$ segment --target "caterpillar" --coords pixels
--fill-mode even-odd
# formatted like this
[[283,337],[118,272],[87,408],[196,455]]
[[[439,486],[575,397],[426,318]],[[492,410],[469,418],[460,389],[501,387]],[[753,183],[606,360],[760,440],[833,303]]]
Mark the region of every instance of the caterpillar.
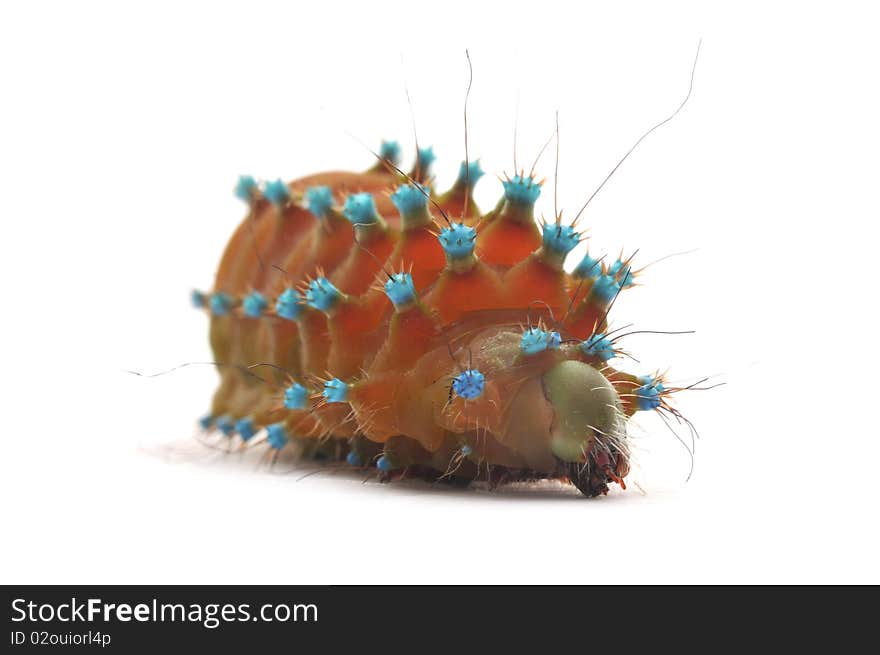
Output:
[[613,261],[589,253],[568,273],[564,265],[569,254],[584,238],[577,225],[583,210],[572,221],[535,219],[535,207],[544,183],[524,168],[502,178],[503,193],[495,206],[483,213],[473,200],[473,189],[484,173],[479,160],[464,160],[452,188],[438,194],[432,178],[433,148],[418,148],[412,170],[403,172],[399,143],[384,141],[371,168],[361,172],[325,172],[289,182],[241,176],[233,193],[247,204],[247,214],[233,234],[221,258],[211,292],[192,291],[192,303],[210,316],[209,338],[221,380],[200,426],[249,443],[261,432],[275,453],[295,443],[303,457],[374,471],[382,481],[413,477],[465,485],[478,479],[493,487],[510,482],[552,479],[570,482],[588,498],[606,494],[613,483],[625,489],[631,458],[626,422],[638,411],[655,411],[683,419],[668,399],[678,391],[661,373],[634,375],[612,367],[623,332],[609,329],[609,314],[619,294],[636,285],[640,273],[623,254]]

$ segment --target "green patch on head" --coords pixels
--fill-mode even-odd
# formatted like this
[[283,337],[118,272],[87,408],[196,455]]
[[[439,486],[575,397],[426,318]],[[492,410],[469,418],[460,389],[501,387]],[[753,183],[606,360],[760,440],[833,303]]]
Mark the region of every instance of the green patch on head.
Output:
[[555,416],[551,430],[551,449],[556,456],[565,461],[584,462],[586,453],[590,451],[595,434],[618,440],[623,434],[623,422],[620,398],[611,383],[598,371],[588,364],[577,361],[565,361],[558,364],[543,376],[544,385],[548,399],[553,407]]

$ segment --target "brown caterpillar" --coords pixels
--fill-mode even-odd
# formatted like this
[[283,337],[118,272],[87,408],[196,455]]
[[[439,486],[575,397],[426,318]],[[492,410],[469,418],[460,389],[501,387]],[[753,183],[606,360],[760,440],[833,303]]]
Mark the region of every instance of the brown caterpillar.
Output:
[[535,221],[534,207],[543,183],[523,170],[503,180],[503,194],[494,208],[483,214],[472,200],[473,187],[483,174],[478,162],[465,161],[452,188],[436,196],[430,173],[433,149],[418,149],[415,167],[407,174],[398,168],[399,145],[385,141],[373,167],[364,172],[325,172],[288,183],[278,180],[259,185],[249,176],[241,177],[235,193],[248,204],[248,214],[233,235],[220,262],[211,294],[193,292],[193,303],[210,311],[210,341],[222,380],[202,425],[248,441],[264,428],[268,443],[278,451],[294,439],[308,458],[344,460],[354,467],[376,466],[382,479],[416,476],[433,480],[503,482],[546,479],[568,480],[588,497],[607,493],[610,482],[623,486],[631,464],[625,424],[636,410],[655,410],[683,418],[667,401],[673,392],[659,375],[635,376],[615,369],[607,362],[620,353],[616,341],[624,335],[608,331],[608,315],[619,293],[636,282],[630,259],[608,262],[587,254],[570,274],[563,267],[567,255],[582,239],[577,227],[583,208],[571,223]]

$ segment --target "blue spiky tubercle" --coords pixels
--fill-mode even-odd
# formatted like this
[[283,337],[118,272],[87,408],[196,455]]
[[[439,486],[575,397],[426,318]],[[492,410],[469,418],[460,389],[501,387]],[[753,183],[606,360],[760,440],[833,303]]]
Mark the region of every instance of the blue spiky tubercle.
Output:
[[282,449],[286,445],[289,440],[288,434],[284,424],[279,422],[270,425],[266,427],[267,437],[267,442],[273,449],[278,450]]
[[636,388],[634,393],[636,400],[636,408],[640,411],[649,411],[659,408],[662,404],[662,399],[666,389],[662,381],[658,378],[652,375],[638,376],[637,381],[641,386]]
[[594,281],[590,294],[605,304],[611,303],[621,290],[621,285],[613,275],[599,275]]
[[641,411],[648,411],[660,407],[661,403],[661,392],[658,388],[653,386],[644,385],[635,389],[636,403],[637,409]]
[[635,282],[634,273],[629,263],[618,259],[609,267],[608,274],[616,278],[622,288],[632,287]]
[[580,237],[577,231],[570,225],[564,225],[560,223],[544,223],[542,230],[542,243],[544,248],[555,253],[567,254],[578,245]]
[[338,403],[347,402],[349,385],[336,377],[324,383],[322,394],[323,398],[329,403]]
[[409,273],[401,272],[391,275],[389,280],[384,283],[384,290],[387,296],[398,310],[415,301],[416,293],[412,277]]
[[[401,149],[399,143],[394,140],[383,140],[380,145],[379,154],[380,158],[388,161],[394,164],[400,163],[401,153]],[[381,167],[381,164],[377,165]]]
[[305,294],[305,301],[308,306],[323,312],[331,312],[344,295],[325,277],[320,277],[311,281]]
[[500,216],[506,220],[512,220],[527,224],[533,224],[535,217],[534,212],[535,204],[541,192],[541,185],[532,177],[519,174],[502,181],[504,192],[500,206]]
[[451,389],[458,396],[466,400],[471,400],[480,396],[484,390],[485,382],[485,377],[483,373],[476,369],[467,369],[453,378]]
[[294,383],[286,388],[284,394],[284,407],[289,410],[300,410],[308,408],[309,391],[302,385],[298,383]]
[[228,437],[233,435],[235,430],[235,424],[231,417],[225,415],[218,418],[216,422],[216,427],[223,435]]
[[460,165],[458,175],[455,182],[455,186],[463,187],[468,186],[472,189],[485,173],[482,168],[478,159],[470,162],[462,161]]
[[263,193],[264,197],[272,204],[279,208],[283,208],[290,201],[290,192],[286,183],[280,179],[266,182],[264,186]]
[[602,267],[600,259],[593,258],[589,253],[586,253],[582,259],[572,272],[572,276],[578,279],[594,279],[602,274]]
[[327,186],[314,186],[308,188],[304,195],[304,201],[309,212],[319,219],[323,219],[327,217],[334,204],[334,200],[331,188]]
[[475,229],[462,223],[453,223],[447,227],[442,228],[438,238],[439,241],[449,262],[456,262],[469,259],[473,255],[477,234]]
[[390,198],[400,214],[404,229],[425,225],[431,222],[431,217],[427,207],[429,192],[426,188],[418,184],[404,184],[399,186]]
[[242,309],[245,316],[249,318],[260,318],[268,307],[268,300],[260,293],[256,291],[253,291],[244,298],[242,302]]
[[243,441],[247,442],[256,435],[257,429],[252,418],[246,417],[239,420],[235,423],[235,430],[239,435]]
[[234,190],[234,195],[242,201],[250,203],[256,198],[259,192],[259,188],[255,178],[249,175],[241,175],[238,180]]
[[561,342],[561,336],[559,332],[553,331],[548,331],[535,327],[525,329],[523,333],[520,344],[520,350],[525,355],[532,355],[537,354],[546,350],[554,350],[559,349]]
[[304,299],[298,291],[291,287],[287,287],[279,296],[275,305],[275,310],[278,316],[291,321],[295,321],[300,318],[304,310]]
[[376,463],[377,469],[382,472],[387,473],[397,468],[392,458],[388,454],[384,454],[379,457]]
[[343,215],[354,225],[367,225],[379,222],[380,218],[377,211],[373,197],[370,193],[363,192],[353,194],[347,197],[342,210]]
[[595,333],[580,343],[580,348],[585,356],[598,359],[604,362],[616,356],[614,346],[604,333]]
[[417,148],[415,161],[407,177],[420,182],[426,182],[431,176],[430,170],[433,162],[437,159],[432,146]]
[[541,185],[533,177],[517,174],[511,178],[502,182],[504,190],[504,198],[509,203],[515,205],[532,208],[540,195],[541,191]]
[[217,316],[225,316],[229,314],[234,305],[234,299],[229,295],[223,292],[216,292],[211,295],[209,302],[211,313]]
[[580,235],[572,225],[564,225],[559,222],[552,222],[543,224],[542,233],[542,245],[540,255],[542,260],[556,267],[561,269],[569,252],[577,246],[580,241]]

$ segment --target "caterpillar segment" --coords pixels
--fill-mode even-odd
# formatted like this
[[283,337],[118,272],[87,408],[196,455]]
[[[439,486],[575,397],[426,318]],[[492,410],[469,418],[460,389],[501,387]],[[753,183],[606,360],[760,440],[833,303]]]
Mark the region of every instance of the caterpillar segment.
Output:
[[605,495],[612,483],[623,486],[631,464],[625,425],[634,412],[670,408],[662,375],[636,376],[613,369],[608,362],[621,354],[608,327],[608,314],[618,294],[635,283],[630,259],[609,262],[588,253],[569,274],[563,264],[584,235],[560,218],[539,224],[533,212],[543,183],[522,171],[502,180],[503,194],[492,210],[482,214],[471,196],[483,172],[478,161],[464,162],[450,190],[437,194],[430,173],[434,150],[421,148],[409,174],[402,173],[398,143],[383,141],[376,164],[365,172],[327,172],[288,183],[241,177],[234,192],[249,208],[222,255],[211,293],[193,292],[191,301],[210,315],[210,341],[221,377],[208,414],[200,419],[200,426],[246,442],[263,432],[270,448],[280,450],[295,442],[303,456],[374,470],[383,481],[411,476],[463,485],[479,479],[493,487],[507,482],[548,479],[568,480],[587,496]]

